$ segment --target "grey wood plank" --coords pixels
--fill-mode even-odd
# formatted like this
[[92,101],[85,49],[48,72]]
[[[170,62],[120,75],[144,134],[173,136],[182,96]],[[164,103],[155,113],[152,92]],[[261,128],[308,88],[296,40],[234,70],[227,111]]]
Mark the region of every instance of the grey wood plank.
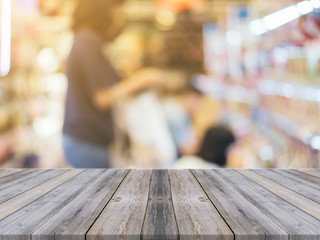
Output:
[[179,235],[176,223],[175,218],[172,202],[168,173],[166,170],[157,169],[153,171],[151,181],[149,197],[148,202],[145,219],[142,231],[142,239],[145,240],[153,239],[158,240],[169,240],[178,239],[178,235]]
[[[129,171],[130,170],[110,169],[106,170],[104,169],[99,172],[98,177],[82,188],[82,192],[73,198],[70,202],[66,202],[60,211],[38,228],[32,233],[32,239],[42,240],[47,239],[64,239],[68,240],[79,239],[85,239],[85,235],[101,213],[112,197],[122,181]],[[87,170],[88,174],[94,170]]]
[[274,169],[274,171],[283,173],[284,174],[288,174],[288,176],[290,175],[294,176],[295,179],[298,179],[305,182],[306,185],[315,186],[315,185],[319,185],[320,181],[320,178],[312,175],[308,174],[308,172],[300,171],[297,169]]
[[50,179],[51,179],[68,171],[69,170],[64,169],[60,169],[42,170],[39,169],[35,171],[32,174],[24,176],[21,177],[17,176],[9,182],[3,183],[0,186],[0,203],[2,203],[16,196],[37,186],[44,183],[45,182]]
[[[29,170],[19,171],[17,173],[11,174],[3,178],[0,178],[0,186],[2,189],[5,188],[10,187],[10,186],[15,184],[18,182],[31,178],[35,176],[39,173],[39,170],[40,169],[27,169]],[[40,170],[41,171],[48,171],[46,170]]]
[[320,221],[311,216],[305,212],[289,203],[252,180],[246,177],[243,173],[250,170],[241,170],[219,171],[218,171],[223,179],[233,185],[247,200],[253,204],[260,210],[262,214],[270,219],[290,235],[290,240],[303,240],[318,239],[320,232]]
[[148,194],[152,170],[133,170],[126,177],[113,197],[89,231],[86,237],[87,240],[114,240],[118,239],[135,240],[140,240],[141,231],[143,224],[146,209],[148,201]]
[[[227,181],[223,177],[218,170],[191,170],[205,191],[209,198],[233,232],[236,240],[245,240],[268,239],[272,240],[289,239],[288,234],[273,221],[262,213],[260,209],[256,207],[255,203],[250,202]],[[221,170],[231,173],[231,170],[223,169]]]
[[310,168],[308,169],[294,169],[295,171],[306,174],[307,175],[314,177],[313,179],[316,178],[320,178],[320,170],[319,168],[315,169],[310,169]]
[[0,178],[1,178],[14,174],[20,172],[25,170],[23,169],[17,169],[9,168],[11,169],[0,168]]
[[262,186],[267,189],[271,192],[275,194],[279,197],[290,203],[300,209],[317,219],[320,220],[320,204],[291,190],[277,183],[252,171],[240,171],[243,175]]
[[[257,170],[252,170],[252,171],[277,183],[284,187],[289,189],[295,192],[320,204],[320,179],[318,179],[318,183],[311,182],[304,178],[303,174],[297,173],[293,170],[287,169],[255,169]],[[297,176],[302,176],[303,177],[299,177]]]
[[172,197],[179,233],[180,239],[189,240],[223,240],[221,239],[229,240],[234,239],[233,233],[213,205],[199,184],[189,170],[169,170],[169,177],[171,185]]
[[[35,186],[0,204],[0,239],[10,240],[33,239],[41,240],[48,239],[85,239],[88,231],[87,238],[98,239],[183,239],[219,239],[219,235],[209,232],[213,231],[222,233],[228,229],[219,218],[219,213],[232,230],[231,235],[226,234],[220,239],[229,239],[234,231],[236,240],[243,239],[281,239],[300,240],[320,239],[320,219],[316,219],[320,208],[315,195],[318,190],[316,171],[312,171],[311,175],[298,170],[285,170],[281,178],[281,170],[273,170],[271,175],[260,174],[260,170],[228,170],[224,169],[206,170],[193,170],[191,175],[188,170],[153,170],[151,175],[151,170],[131,170],[127,176],[128,170],[117,170],[92,169],[88,170],[71,170],[47,179],[45,176],[55,170],[45,170],[38,172],[30,170],[10,174],[0,179],[0,188],[5,184],[14,191],[14,187],[7,178],[16,183],[20,190],[24,190],[23,185],[34,184]],[[312,185],[316,192],[311,195]],[[0,195],[4,193],[6,189],[2,188]],[[31,180],[40,181],[35,184]],[[205,194],[210,198],[209,202]]]
[[82,192],[94,182],[96,181],[103,172],[103,169],[94,169],[90,170],[71,170],[70,173],[73,173],[74,177],[64,181],[58,186],[34,201],[13,213],[0,221],[0,239],[13,240],[30,239],[32,234],[44,224],[53,217],[60,214],[65,210],[64,208],[68,203],[73,201]]
[[85,170],[70,170],[65,173],[54,178],[34,188],[16,196],[17,197],[11,198],[11,199],[0,204],[0,220],[4,219],[5,218],[16,211],[31,203],[60,185],[74,177],[84,171]]

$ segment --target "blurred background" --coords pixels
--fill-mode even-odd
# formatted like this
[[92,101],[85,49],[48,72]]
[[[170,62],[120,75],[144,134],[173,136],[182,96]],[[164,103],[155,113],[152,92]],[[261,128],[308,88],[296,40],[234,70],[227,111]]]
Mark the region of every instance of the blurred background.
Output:
[[[104,52],[122,76],[128,76],[137,69],[156,66],[166,72],[163,84],[122,99],[117,104],[114,116],[116,120],[116,139],[114,145],[114,167],[204,167],[196,161],[191,164],[178,164],[178,159],[185,155],[193,155],[198,152],[208,128],[223,125],[231,131],[235,139],[226,150],[227,157],[226,168],[297,168],[318,167],[320,163],[320,74],[320,0],[268,0],[125,0],[122,9],[127,18],[126,27],[113,43],[105,46]],[[64,160],[62,148],[62,129],[66,92],[68,81],[65,72],[65,62],[73,42],[73,34],[70,28],[70,21],[76,0],[1,0],[0,15],[0,46],[0,167],[60,168],[68,166]],[[179,120],[179,112],[174,108],[175,104],[180,104],[188,114],[190,122],[182,132],[188,133],[177,143],[175,131],[167,121],[174,116]]]

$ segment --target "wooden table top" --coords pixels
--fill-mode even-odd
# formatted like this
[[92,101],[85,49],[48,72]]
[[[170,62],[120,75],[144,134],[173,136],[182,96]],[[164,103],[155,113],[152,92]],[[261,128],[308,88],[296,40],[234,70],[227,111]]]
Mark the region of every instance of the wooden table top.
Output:
[[90,239],[158,239],[237,239],[278,239],[320,239],[320,169],[310,169],[288,170],[280,169],[268,170],[264,169],[246,170],[219,169],[209,170],[152,170],[96,169],[0,169],[0,239]]

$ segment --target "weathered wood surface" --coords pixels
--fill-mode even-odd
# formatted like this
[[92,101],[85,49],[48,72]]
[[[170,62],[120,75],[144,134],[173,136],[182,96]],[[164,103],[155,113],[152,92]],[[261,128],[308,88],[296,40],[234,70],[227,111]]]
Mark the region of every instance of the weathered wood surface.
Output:
[[264,169],[244,170],[221,169],[207,170],[168,170],[84,169],[45,169],[41,170],[13,169],[0,169],[0,239],[9,240],[31,239],[42,240],[53,239],[96,240],[103,239],[114,240],[118,239],[135,240],[146,239],[215,240],[222,239],[249,240],[253,239],[284,240],[320,240],[320,169],[280,169],[268,170]]
[[310,175],[317,178],[320,178],[320,169],[298,169],[294,170],[305,174],[307,175]]
[[206,194],[192,174],[188,171],[180,170],[171,170],[169,172],[171,187],[173,203],[176,215],[178,230],[179,228],[180,239],[190,240],[191,239],[202,239],[206,240],[213,239],[223,239],[230,240],[234,238],[232,232],[219,213],[210,201]]
[[[229,170],[223,170],[227,173],[224,175],[222,171],[214,170],[209,171],[207,170],[192,170],[193,173],[199,181],[208,195],[208,196],[226,222],[230,227],[235,235],[236,239],[242,240],[269,239],[288,239],[287,233],[283,230],[275,223],[270,219],[260,212],[262,211],[256,205],[248,200],[246,194],[241,194],[230,181],[225,175],[236,175]],[[246,187],[246,180],[242,182]]]
[[245,176],[251,180],[251,182],[254,182],[258,184],[271,192],[292,205],[298,208],[312,216],[317,219],[320,220],[320,204],[289,189],[285,187],[284,187],[277,183],[252,171],[241,171],[241,174]]
[[263,169],[258,169],[253,171],[281,185],[284,187],[289,189],[294,192],[312,200],[320,204],[320,188],[319,179],[315,178],[312,176],[306,175],[294,170],[288,169],[290,170],[282,170],[284,169],[279,170],[275,169],[275,170],[264,171]]
[[172,202],[170,185],[168,173],[166,170],[153,170],[150,186],[148,204],[145,215],[145,220],[144,225],[142,231],[142,239],[144,240],[155,239],[153,240],[164,239],[169,240],[174,239],[178,239],[178,231]]
[[137,170],[135,171],[131,171],[127,176],[112,199],[94,223],[87,235],[87,240],[106,239],[111,239],[109,240],[126,238],[139,240],[144,220],[144,218],[148,201],[148,197],[151,175],[151,170]]
[[57,169],[59,170],[39,170],[27,171],[19,172],[19,174],[15,174],[1,180],[7,180],[5,181],[0,181],[0,193],[1,191],[0,199],[0,203],[2,203],[14,197],[35,187],[41,184],[50,179],[62,174],[66,172],[68,170],[61,169]]
[[[315,236],[320,236],[320,221],[302,210],[297,206],[291,204],[294,203],[298,203],[294,200],[300,199],[298,194],[294,196],[290,190],[284,192],[284,189],[277,189],[278,185],[274,184],[266,178],[262,179],[258,179],[258,177],[252,174],[251,170],[239,170],[237,171],[232,171],[228,175],[226,171],[222,173],[227,176],[228,180],[240,191],[242,195],[246,196],[247,200],[256,206],[260,210],[262,214],[269,218],[289,234],[290,238],[288,239],[319,239]],[[301,205],[304,209],[310,203],[306,200],[305,206]],[[301,203],[306,199],[301,196]],[[276,193],[280,193],[279,197]]]
[[122,170],[110,169],[108,170],[97,169],[93,170],[86,170],[85,174],[82,174],[80,179],[75,182],[75,186],[79,186],[79,190],[73,198],[66,199],[61,206],[61,210],[53,217],[32,233],[32,239],[36,239],[40,240],[45,239],[54,239],[55,237],[61,239],[85,239],[85,236],[89,228],[91,227],[112,197],[123,179],[129,171],[127,170]]
[[23,169],[0,169],[0,178],[4,177],[17,173],[21,171],[23,171]]

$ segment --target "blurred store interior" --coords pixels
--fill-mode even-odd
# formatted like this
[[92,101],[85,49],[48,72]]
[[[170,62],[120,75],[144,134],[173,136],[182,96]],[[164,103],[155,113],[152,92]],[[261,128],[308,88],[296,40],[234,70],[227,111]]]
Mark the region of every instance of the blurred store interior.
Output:
[[[235,140],[226,150],[227,157],[226,168],[307,168],[319,167],[320,161],[320,13],[320,0],[268,0],[126,0],[121,8],[127,19],[126,27],[114,41],[104,47],[104,52],[121,75],[128,76],[135,70],[151,67],[162,69],[166,73],[161,84],[119,100],[114,114],[116,135],[113,154],[113,167],[147,168],[176,167],[204,167],[196,164],[176,164],[178,151],[180,156],[197,154],[208,128],[223,125],[233,132]],[[60,168],[71,167],[65,162],[62,147],[62,128],[68,79],[65,74],[65,63],[73,41],[73,33],[70,29],[70,21],[76,0],[0,0],[0,24],[0,164],[0,168]],[[180,114],[169,106],[173,98],[188,105],[192,132],[182,137],[185,142],[197,141],[194,146],[176,146],[165,116],[163,105],[168,104],[169,117]],[[189,100],[187,87],[192,87],[199,92]]]

